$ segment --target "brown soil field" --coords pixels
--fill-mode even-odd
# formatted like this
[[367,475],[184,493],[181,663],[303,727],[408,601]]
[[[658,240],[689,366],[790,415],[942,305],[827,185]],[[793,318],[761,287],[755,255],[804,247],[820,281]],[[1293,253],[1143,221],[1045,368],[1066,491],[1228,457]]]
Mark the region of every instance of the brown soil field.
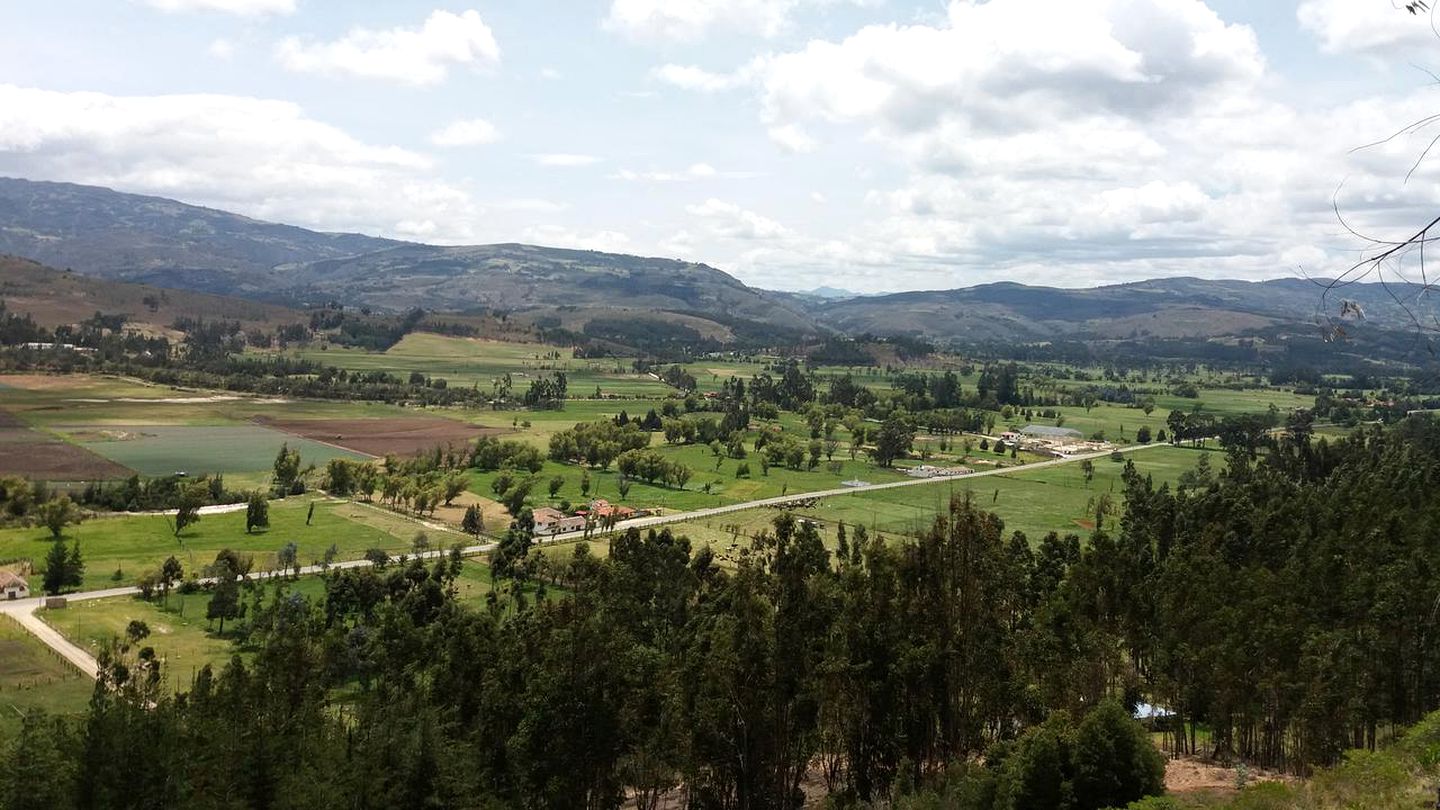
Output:
[[10,413],[0,410],[0,474],[15,475],[49,481],[88,481],[124,478],[133,474],[130,469],[84,449],[31,429]]
[[277,419],[258,416],[254,421],[265,426],[336,446],[378,457],[393,454],[399,456],[414,455],[446,444],[462,445],[484,435],[496,435],[505,431],[492,428],[484,428],[440,417],[367,418],[353,419]]

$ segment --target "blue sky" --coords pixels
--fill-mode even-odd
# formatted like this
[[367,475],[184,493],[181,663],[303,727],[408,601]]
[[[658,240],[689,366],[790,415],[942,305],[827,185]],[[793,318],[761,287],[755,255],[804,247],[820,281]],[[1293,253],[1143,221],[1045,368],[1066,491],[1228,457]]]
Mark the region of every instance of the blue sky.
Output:
[[1421,132],[1361,153],[1350,152],[1440,108],[1440,99],[1417,65],[1440,71],[1440,45],[1427,20],[1397,11],[1390,0],[1004,0],[909,3],[891,0],[541,0],[457,4],[323,0],[57,0],[44,4],[0,2],[0,175],[101,184],[305,226],[446,243],[519,241],[683,258],[719,266],[749,283],[785,290],[832,286],[866,292],[962,286],[1003,279],[1068,287],[1169,275],[1256,278],[1340,272],[1361,245],[1334,217],[1332,197],[1353,227],[1383,237],[1421,223],[1440,200],[1440,176],[1427,162],[1406,182],[1406,172],[1435,132]]

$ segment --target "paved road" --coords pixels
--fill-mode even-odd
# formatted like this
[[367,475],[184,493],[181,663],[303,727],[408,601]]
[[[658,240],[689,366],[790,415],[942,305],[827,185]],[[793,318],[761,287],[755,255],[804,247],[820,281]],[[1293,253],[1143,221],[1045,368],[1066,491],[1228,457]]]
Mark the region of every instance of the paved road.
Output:
[[[596,530],[590,533],[590,538],[633,528],[644,528],[699,519],[751,509],[777,506],[823,498],[944,482],[967,481],[984,477],[1022,472],[1109,457],[1109,450],[954,476],[934,477],[792,494],[684,512],[638,518],[620,522],[611,530]],[[10,615],[39,639],[93,678],[98,673],[98,664],[90,652],[71,642],[35,614],[42,602],[41,596],[23,600],[0,602],[0,614]],[[130,586],[65,595],[68,601],[75,602],[139,594],[139,588]],[[369,560],[360,559],[335,563],[329,566],[313,565],[300,567],[301,575],[321,573],[328,569],[346,569],[370,566]],[[585,531],[573,531],[536,539],[542,546],[587,539]],[[485,543],[462,548],[463,556],[476,556],[494,551],[498,543]],[[1123,447],[1125,453],[1172,445],[1164,443]],[[432,559],[448,554],[447,549],[421,553],[421,558]],[[262,580],[284,575],[278,572],[262,572],[251,576]],[[447,528],[417,520],[420,525],[436,529]],[[242,504],[223,507],[227,509],[244,508]]]

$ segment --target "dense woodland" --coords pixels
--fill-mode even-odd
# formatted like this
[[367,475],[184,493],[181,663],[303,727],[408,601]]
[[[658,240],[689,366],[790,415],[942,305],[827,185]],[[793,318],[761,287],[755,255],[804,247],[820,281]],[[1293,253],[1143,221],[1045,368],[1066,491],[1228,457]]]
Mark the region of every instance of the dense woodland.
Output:
[[1127,473],[1125,514],[1114,533],[1032,539],[1006,532],[998,519],[962,498],[916,539],[890,539],[837,529],[838,549],[828,552],[816,528],[782,515],[732,570],[668,532],[616,536],[604,560],[583,551],[547,565],[554,578],[536,590],[520,560],[537,554],[522,530],[502,544],[500,578],[488,611],[465,608],[452,598],[459,557],[330,573],[322,600],[255,589],[240,628],[255,657],[199,676],[189,695],[165,695],[154,657],[136,643],[111,650],[88,716],[77,721],[32,717],[0,766],[5,807],[336,807],[452,806],[615,807],[628,795],[650,808],[660,794],[678,795],[689,808],[796,807],[806,788],[830,792],[840,804],[876,802],[935,783],[975,808],[1117,807],[1159,789],[1157,755],[1125,711],[1142,698],[1177,712],[1168,732],[1172,746],[1299,772],[1335,761],[1345,748],[1370,746],[1436,707],[1440,691],[1434,607],[1440,594],[1440,424],[1419,418],[1333,442],[1312,439],[1302,426],[1256,447],[1233,443],[1223,472],[1200,465],[1173,489]]

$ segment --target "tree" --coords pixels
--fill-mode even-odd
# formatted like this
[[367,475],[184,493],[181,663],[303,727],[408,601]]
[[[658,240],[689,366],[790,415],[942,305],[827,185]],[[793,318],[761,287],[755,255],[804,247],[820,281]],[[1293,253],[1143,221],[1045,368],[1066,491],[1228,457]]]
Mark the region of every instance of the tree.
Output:
[[147,623],[142,620],[135,619],[128,622],[126,630],[126,637],[128,641],[132,645],[150,636],[151,632]]
[[206,616],[207,620],[219,619],[219,633],[223,634],[225,621],[240,616],[239,588],[241,578],[249,573],[250,561],[242,558],[230,549],[224,549],[217,554],[213,564],[209,567],[208,572],[215,580],[211,599],[207,606]]
[[255,528],[268,528],[270,524],[268,515],[269,509],[268,499],[258,490],[251,493],[248,499],[246,513],[246,533],[251,534]]
[[298,579],[299,573],[298,547],[293,541],[287,543],[277,551],[277,563],[282,573],[290,572],[293,568],[294,574]]
[[290,449],[287,441],[280,449],[273,464],[273,476],[272,481],[276,494],[282,497],[293,494],[300,494],[296,487],[300,487],[302,461],[299,451]]
[[68,584],[67,563],[67,551],[62,540],[57,539],[52,541],[52,545],[48,551],[45,560],[45,568],[42,586],[46,592],[52,595],[57,595]]
[[184,529],[200,520],[199,509],[207,503],[209,498],[209,489],[203,482],[197,482],[181,487],[174,524],[176,538],[180,536]]
[[1073,744],[1073,788],[1076,808],[1098,808],[1121,807],[1150,795],[1164,793],[1165,762],[1163,755],[1149,739],[1145,729],[1131,717],[1119,703],[1112,699],[1103,702],[1087,714],[1077,728]]
[[159,580],[164,598],[168,604],[168,595],[172,586],[183,578],[183,567],[180,561],[173,555],[164,560],[159,572]]
[[557,475],[550,479],[548,483],[548,493],[551,500],[555,499],[560,490],[562,489],[565,483],[565,477]]
[[39,510],[41,523],[47,527],[51,533],[53,539],[61,538],[65,526],[78,523],[83,519],[80,511],[75,507],[69,496],[63,494],[58,497],[43,503]]
[[622,500],[629,496],[628,494],[631,489],[632,483],[630,479],[622,475],[617,479],[617,491]]
[[1085,459],[1080,462],[1079,467],[1088,488],[1093,479],[1095,472],[1093,461],[1090,459]]
[[883,467],[889,467],[896,459],[904,457],[909,451],[914,439],[914,429],[904,411],[896,410],[890,414],[882,424],[875,438],[875,448],[872,453],[877,464]]
[[446,507],[450,506],[454,499],[464,492],[468,484],[468,480],[462,473],[454,473],[446,477],[443,487],[443,502]]
[[477,505],[471,504],[467,508],[464,514],[461,525],[463,531],[468,534],[477,538],[477,540],[483,529],[483,520],[481,512]]
[[502,496],[502,502],[511,516],[518,516],[521,510],[525,508],[525,504],[533,487],[534,482],[530,479],[526,479],[515,486]]

